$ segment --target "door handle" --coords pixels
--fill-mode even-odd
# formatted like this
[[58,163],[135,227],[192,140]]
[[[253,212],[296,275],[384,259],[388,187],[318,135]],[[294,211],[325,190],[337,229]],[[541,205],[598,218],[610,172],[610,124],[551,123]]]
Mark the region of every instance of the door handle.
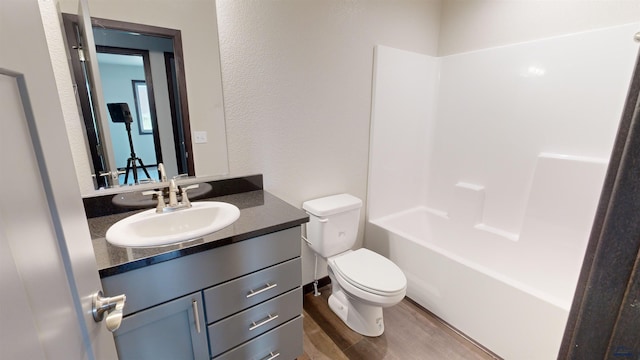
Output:
[[123,311],[126,300],[126,296],[124,294],[113,297],[103,297],[103,292],[100,290],[93,295],[92,306],[92,311],[93,317],[96,322],[100,322],[104,319],[106,313],[106,326],[109,331],[114,332],[120,327],[123,316]]

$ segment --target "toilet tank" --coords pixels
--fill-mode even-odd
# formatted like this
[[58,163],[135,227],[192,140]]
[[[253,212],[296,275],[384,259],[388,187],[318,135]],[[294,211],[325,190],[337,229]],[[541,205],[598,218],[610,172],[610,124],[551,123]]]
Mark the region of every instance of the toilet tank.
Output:
[[310,216],[310,220],[307,226],[307,239],[312,249],[322,257],[327,258],[351,249],[356,242],[362,201],[358,198],[348,194],[340,194],[307,201],[303,203],[303,208]]

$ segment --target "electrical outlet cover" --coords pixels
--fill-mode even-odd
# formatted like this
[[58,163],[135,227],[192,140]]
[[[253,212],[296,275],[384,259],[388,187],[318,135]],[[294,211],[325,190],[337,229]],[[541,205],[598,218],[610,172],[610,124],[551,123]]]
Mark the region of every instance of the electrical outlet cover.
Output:
[[207,143],[207,132],[205,131],[194,131],[194,141],[196,144]]

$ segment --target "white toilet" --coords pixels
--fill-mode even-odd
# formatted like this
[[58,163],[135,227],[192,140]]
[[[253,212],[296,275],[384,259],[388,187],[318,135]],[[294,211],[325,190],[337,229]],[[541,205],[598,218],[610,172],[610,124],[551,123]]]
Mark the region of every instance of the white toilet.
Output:
[[332,293],[329,298],[329,306],[351,329],[365,336],[380,336],[384,331],[383,315],[382,308],[392,306],[400,302],[405,297],[407,281],[401,269],[387,258],[367,249],[350,250],[356,241],[362,204],[360,199],[348,194],[340,194],[303,202],[303,208],[310,216],[310,221],[307,225],[307,240],[311,248],[319,255],[327,260],[329,276],[332,284]]

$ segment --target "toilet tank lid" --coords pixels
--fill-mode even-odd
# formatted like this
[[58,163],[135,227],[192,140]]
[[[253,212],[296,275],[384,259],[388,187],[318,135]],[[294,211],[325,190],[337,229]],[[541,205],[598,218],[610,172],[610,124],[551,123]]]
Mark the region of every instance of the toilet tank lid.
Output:
[[344,193],[346,194],[339,194],[330,196],[307,201],[303,203],[303,209],[309,213],[316,216],[327,216],[361,208],[362,204],[362,200],[354,196]]

